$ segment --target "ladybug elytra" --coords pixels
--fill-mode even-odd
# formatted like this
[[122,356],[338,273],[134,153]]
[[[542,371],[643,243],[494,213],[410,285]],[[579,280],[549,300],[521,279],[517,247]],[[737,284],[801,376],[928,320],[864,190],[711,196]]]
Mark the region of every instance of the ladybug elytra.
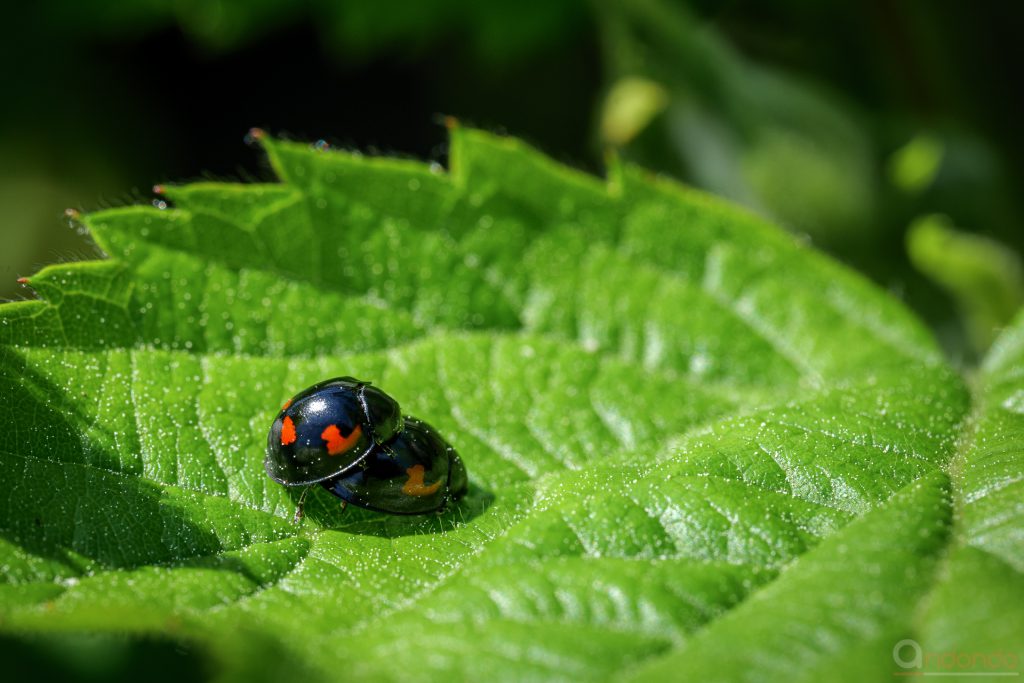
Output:
[[440,510],[466,493],[468,486],[466,470],[457,452],[429,425],[413,417],[403,417],[397,401],[369,383],[349,377],[339,377],[313,385],[286,402],[270,427],[264,468],[273,480],[285,486],[308,486],[319,484],[347,503],[372,510],[394,514],[420,514]]

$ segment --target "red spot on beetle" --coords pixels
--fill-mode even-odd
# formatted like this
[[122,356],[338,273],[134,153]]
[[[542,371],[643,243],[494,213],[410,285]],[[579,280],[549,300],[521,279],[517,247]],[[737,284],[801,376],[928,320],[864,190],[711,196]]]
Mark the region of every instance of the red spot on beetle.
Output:
[[430,495],[436,492],[442,483],[441,479],[430,485],[424,485],[424,467],[420,463],[407,469],[406,471],[409,478],[402,488],[402,492],[407,495],[417,497],[421,497]]
[[341,454],[351,449],[359,440],[362,434],[361,426],[357,424],[348,436],[342,436],[336,424],[331,424],[322,432],[321,437],[327,444],[328,455],[333,456]]
[[294,424],[290,416],[286,416],[283,421],[281,435],[281,444],[286,446],[295,442],[297,437]]

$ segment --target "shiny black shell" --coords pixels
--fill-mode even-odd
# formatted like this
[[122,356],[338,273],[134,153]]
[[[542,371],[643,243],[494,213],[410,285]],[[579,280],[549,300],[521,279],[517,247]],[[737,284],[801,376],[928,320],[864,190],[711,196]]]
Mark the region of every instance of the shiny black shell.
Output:
[[321,482],[349,473],[358,468],[374,449],[394,438],[402,429],[403,421],[398,403],[388,395],[365,382],[349,377],[340,377],[321,382],[299,393],[286,403],[273,422],[268,436],[265,469],[274,481],[287,486],[303,486]]
[[451,500],[458,499],[466,493],[468,485],[466,470],[457,452],[429,425],[415,418],[406,416],[404,420],[404,428],[384,446],[374,447],[367,458],[352,473],[321,482],[322,486],[335,495],[354,505],[372,510],[394,514],[420,514],[441,509]]

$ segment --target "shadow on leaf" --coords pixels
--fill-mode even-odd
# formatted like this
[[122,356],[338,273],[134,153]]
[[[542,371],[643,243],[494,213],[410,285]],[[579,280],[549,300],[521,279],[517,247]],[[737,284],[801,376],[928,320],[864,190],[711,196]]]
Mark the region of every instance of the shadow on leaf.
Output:
[[128,569],[151,564],[174,563],[227,551],[216,532],[216,521],[232,513],[230,501],[142,479],[137,465],[123,462],[109,444],[120,443],[124,449],[139,448],[135,434],[112,434],[67,398],[68,387],[58,387],[32,367],[14,350],[0,348],[0,394],[8,398],[9,428],[0,431],[0,486],[5,493],[0,500],[0,536],[35,556],[58,562],[75,573],[106,568]]
[[[471,482],[468,493],[460,500],[449,505],[445,512],[420,515],[396,515],[366,510],[350,504],[343,509],[339,499],[320,487],[314,487],[307,497],[304,510],[307,520],[323,527],[348,533],[393,538],[397,537],[449,532],[461,525],[469,522],[485,513],[495,500],[494,494],[489,490]],[[296,505],[301,495],[301,489],[293,489],[289,492]]]

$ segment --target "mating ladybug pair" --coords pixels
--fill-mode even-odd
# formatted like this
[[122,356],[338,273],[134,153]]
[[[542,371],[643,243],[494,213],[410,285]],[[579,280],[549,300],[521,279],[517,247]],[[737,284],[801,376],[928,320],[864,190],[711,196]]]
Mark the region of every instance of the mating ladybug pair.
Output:
[[[395,400],[369,383],[349,377],[341,377],[319,383],[299,393],[286,403],[272,424],[268,438],[265,468],[272,480],[286,486],[308,486],[319,484],[344,501],[367,509],[394,514],[420,514],[440,510],[466,493],[468,484],[466,470],[457,452],[429,425],[413,417],[403,417]],[[296,516],[301,515],[301,501]]]

